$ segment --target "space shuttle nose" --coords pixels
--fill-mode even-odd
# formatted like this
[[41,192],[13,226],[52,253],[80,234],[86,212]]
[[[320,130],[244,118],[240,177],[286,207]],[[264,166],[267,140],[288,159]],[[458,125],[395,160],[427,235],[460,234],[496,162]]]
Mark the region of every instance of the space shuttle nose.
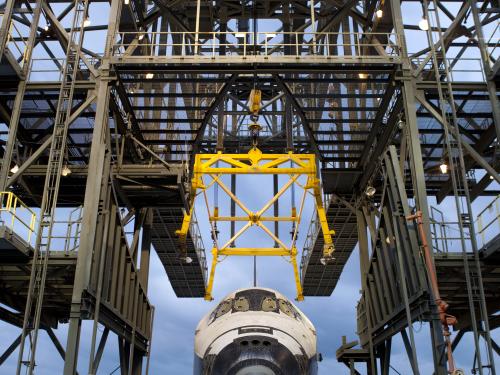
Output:
[[317,375],[316,332],[312,324],[303,313],[284,296],[273,290],[261,288],[250,288],[234,292],[221,301],[217,307],[200,321],[195,336],[195,358],[194,375]]
[[221,350],[215,359],[211,370],[211,374],[238,375],[277,375],[302,374],[298,360],[288,348],[274,339],[266,336],[250,335],[236,339],[230,344]]

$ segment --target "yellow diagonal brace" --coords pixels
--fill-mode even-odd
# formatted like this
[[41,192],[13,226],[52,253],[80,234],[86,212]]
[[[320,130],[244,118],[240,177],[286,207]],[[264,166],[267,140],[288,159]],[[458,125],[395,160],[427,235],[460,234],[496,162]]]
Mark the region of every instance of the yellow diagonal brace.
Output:
[[281,247],[286,248],[286,245],[278,238],[263,224],[259,221],[257,221],[257,225],[261,228],[277,243],[281,246]]
[[289,181],[285,184],[282,187],[272,199],[267,202],[261,210],[257,212],[257,216],[259,217],[273,205],[279,197],[281,197],[286,191],[299,177],[298,175],[294,175],[296,176],[291,176]]
[[232,238],[228,240],[226,244],[222,246],[222,249],[229,247],[232,243],[252,225],[252,222],[249,222],[239,230]]
[[[220,179],[217,179],[217,183],[226,193],[246,214],[250,216],[254,214],[249,210],[227,187]],[[211,177],[215,179],[215,178],[211,173],[210,175]]]

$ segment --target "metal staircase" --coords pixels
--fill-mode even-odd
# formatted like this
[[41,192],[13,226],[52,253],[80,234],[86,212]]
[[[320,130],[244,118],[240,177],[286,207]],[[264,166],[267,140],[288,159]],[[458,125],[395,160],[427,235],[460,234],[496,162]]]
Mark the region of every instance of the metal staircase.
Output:
[[[84,34],[84,23],[88,10],[88,1],[76,1],[72,25],[69,35],[66,55],[67,59],[63,67],[60,94],[58,101],[51,145],[42,200],[29,287],[26,303],[17,369],[17,374],[20,375],[23,364],[27,366],[28,374],[33,374],[35,366],[35,357],[43,300],[52,236],[52,231],[54,223],[62,168],[63,164],[69,123],[68,120],[71,114],[74,90],[80,63],[80,52]],[[25,360],[25,340],[30,335],[29,349]]]

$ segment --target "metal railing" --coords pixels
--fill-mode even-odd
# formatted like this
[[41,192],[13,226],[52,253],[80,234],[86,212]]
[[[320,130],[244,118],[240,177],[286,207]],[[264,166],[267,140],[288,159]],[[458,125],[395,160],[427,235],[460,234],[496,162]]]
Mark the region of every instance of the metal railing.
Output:
[[[496,62],[500,57],[496,54],[497,49],[500,45],[500,37],[499,39],[500,31],[500,21],[497,21],[496,25],[492,32],[491,31],[491,35],[486,44],[487,46],[489,56],[491,56]],[[491,58],[488,64],[492,65]]]
[[190,232],[195,249],[198,259],[202,268],[205,280],[206,282],[207,276],[207,270],[208,272],[207,262],[204,244],[203,242],[201,233],[199,229],[198,222],[194,208],[193,210],[192,218],[190,224]]
[[25,240],[31,246],[36,238],[35,234],[36,216],[35,212],[28,207],[24,202],[11,192],[0,192],[0,225],[4,226]]
[[[29,81],[34,82],[61,82],[62,70],[66,60],[65,56],[60,58],[33,58],[31,61],[31,66],[29,70]],[[81,75],[80,79],[85,80],[90,76],[90,72],[86,64],[81,59],[79,62],[79,71]],[[94,57],[87,56],[88,61],[90,62],[92,66],[96,66],[101,61]]]
[[[301,274],[307,265],[312,254],[315,244],[320,232],[321,228],[320,222],[317,213],[316,208],[312,214],[311,220],[307,231],[306,238],[304,242],[302,255],[301,259],[300,268]],[[329,195],[324,197],[325,206],[325,210],[328,211],[330,199]]]
[[6,45],[9,50],[16,59],[20,60],[19,65],[22,67],[25,61],[25,54],[27,50],[27,38],[24,37],[23,34],[14,21],[11,21],[8,34],[7,45]]
[[[25,241],[29,245],[33,247],[36,239],[38,218],[36,212],[27,206],[24,202],[11,192],[0,192],[0,225],[5,227],[10,231],[14,233]],[[52,231],[50,252],[63,252],[66,254],[77,251],[80,243],[81,219],[82,207],[78,207],[69,212],[68,220],[55,220],[53,229]],[[47,242],[47,236],[44,236],[42,240]]]
[[477,221],[477,225],[479,244],[478,244],[480,248],[484,246],[489,242],[500,234],[500,195],[499,195],[491,202],[478,214]]
[[[434,251],[444,253],[461,251],[461,241],[459,223],[456,221],[446,221],[442,212],[431,206],[431,216],[430,220]],[[481,249],[500,234],[500,195],[494,198],[477,216],[473,224],[477,234],[478,248]],[[472,250],[470,231],[472,225],[465,225],[465,240],[468,252]],[[463,217],[463,222],[467,223],[467,219]]]
[[[472,82],[485,81],[486,79],[481,60],[480,58],[466,58],[462,57],[459,59],[447,58],[451,82]],[[425,64],[422,70],[422,74],[429,74],[434,77],[433,61],[422,57],[416,57],[411,59],[412,63],[418,66],[425,62]],[[439,68],[440,75],[444,76],[446,74],[444,65],[441,61]]]
[[[277,56],[288,56],[299,58],[303,57],[357,59],[362,57],[385,60],[398,57],[399,49],[396,43],[395,33],[383,33],[299,32],[222,32],[218,31],[194,33],[190,32],[161,32],[136,31],[117,33],[116,41],[113,47],[114,56],[139,57],[187,57],[227,59],[237,57],[261,56],[265,58]],[[347,49],[351,53],[344,53]]]

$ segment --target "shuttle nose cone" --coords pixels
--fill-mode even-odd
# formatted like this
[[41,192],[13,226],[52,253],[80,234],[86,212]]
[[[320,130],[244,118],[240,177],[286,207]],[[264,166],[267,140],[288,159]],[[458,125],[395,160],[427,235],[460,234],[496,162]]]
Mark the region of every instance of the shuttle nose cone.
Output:
[[288,375],[301,373],[299,364],[296,358],[288,348],[281,344],[275,339],[265,336],[252,335],[238,338],[221,350],[215,359],[212,370],[212,374],[216,375],[220,374],[229,375]]

